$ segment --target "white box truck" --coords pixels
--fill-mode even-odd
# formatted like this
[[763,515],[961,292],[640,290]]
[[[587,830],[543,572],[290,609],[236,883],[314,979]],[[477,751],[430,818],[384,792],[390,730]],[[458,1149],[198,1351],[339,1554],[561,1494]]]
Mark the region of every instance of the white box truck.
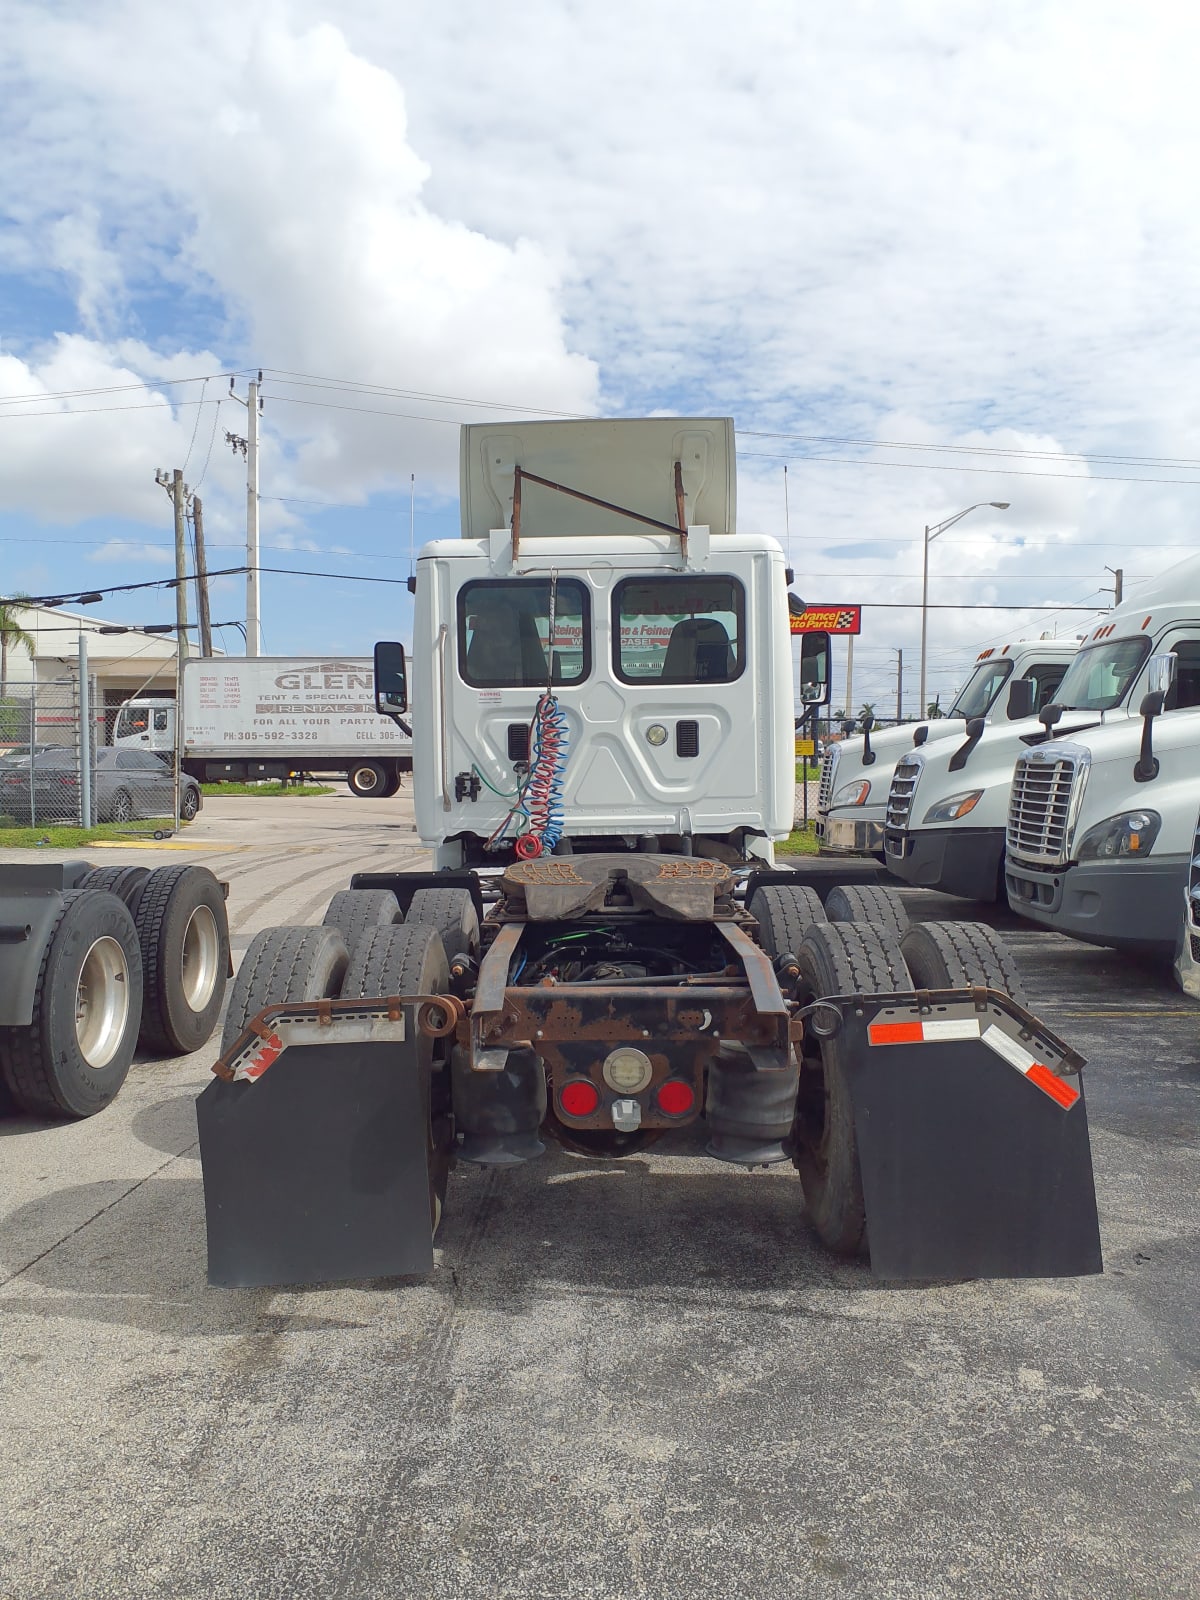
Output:
[[889,790],[896,762],[914,748],[949,737],[962,742],[968,722],[981,716],[989,726],[1024,717],[1051,701],[1078,646],[1076,639],[1013,640],[979,651],[969,676],[956,695],[945,718],[932,719],[831,743],[823,756],[818,794],[817,833],[823,853],[884,856],[884,824]]
[[113,730],[113,744],[168,753],[180,749],[182,769],[201,782],[275,780],[296,772],[345,778],[353,793],[362,797],[387,797],[398,791],[402,773],[412,771],[412,741],[389,719],[378,714],[374,700],[374,670],[371,658],[295,656],[246,658],[188,658],[182,664],[182,729],[176,732],[176,701],[163,698],[130,700],[120,709]]

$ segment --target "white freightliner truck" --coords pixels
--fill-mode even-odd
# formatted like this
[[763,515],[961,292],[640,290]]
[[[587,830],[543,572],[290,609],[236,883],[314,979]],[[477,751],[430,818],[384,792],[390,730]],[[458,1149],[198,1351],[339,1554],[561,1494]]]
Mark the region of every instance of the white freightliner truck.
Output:
[[1080,694],[1102,717],[1099,725],[1054,738],[1018,756],[1012,781],[1006,836],[1006,882],[1010,907],[1038,924],[1091,943],[1171,961],[1179,951],[1181,907],[1188,889],[1200,792],[1200,558],[1177,567],[1112,613],[1093,633],[1079,659]]
[[[1124,726],[1136,744],[1140,738],[1142,699],[1147,690],[1150,656],[1180,647],[1186,653],[1197,634],[1198,605],[1185,597],[1196,592],[1200,561],[1183,562],[1094,626],[1065,673],[1052,703],[1038,717],[989,727],[978,721],[969,725],[964,741],[912,752],[897,764],[889,796],[885,830],[885,858],[890,873],[908,883],[971,899],[1002,901],[1012,888],[1005,881],[1005,841],[1014,768],[1018,758],[1046,743],[1050,737],[1073,738],[1099,727]],[[1074,804],[1083,797],[1079,786]]]
[[[508,1167],[543,1155],[547,1137],[589,1156],[620,1157],[689,1127],[706,1135],[676,1147],[748,1167],[795,1162],[811,1226],[832,1250],[868,1253],[882,1276],[1060,1274],[1100,1270],[1080,1058],[1025,1010],[1010,959],[990,931],[968,923],[909,928],[896,896],[774,863],[774,846],[791,829],[794,754],[788,575],[774,539],[736,531],[733,425],[725,419],[523,423],[465,427],[462,437],[462,539],[427,545],[418,559],[412,669],[398,644],[376,645],[377,704],[400,722],[416,707],[415,794],[418,829],[434,856],[431,870],[362,872],[334,897],[321,926],[265,929],[250,943],[233,987],[219,1059],[198,1106],[212,1282],[242,1286],[428,1272],[452,1162]],[[828,637],[810,635],[804,682],[827,697]]]
[[345,777],[352,793],[365,798],[394,795],[412,764],[412,740],[375,709],[373,663],[369,657],[311,656],[239,658],[186,658],[182,665],[182,729],[176,729],[177,702],[164,697],[139,697],[124,703],[114,721],[113,744],[171,755],[180,748],[182,769],[201,783],[285,778],[294,772]]
[[1079,645],[1073,639],[1014,640],[979,651],[969,677],[955,696],[945,717],[875,732],[868,728],[862,735],[830,744],[822,759],[817,808],[817,834],[824,853],[884,857],[884,824],[889,790],[896,762],[915,747],[946,738],[963,740],[968,722],[980,716],[990,725],[1023,718],[1050,701]]

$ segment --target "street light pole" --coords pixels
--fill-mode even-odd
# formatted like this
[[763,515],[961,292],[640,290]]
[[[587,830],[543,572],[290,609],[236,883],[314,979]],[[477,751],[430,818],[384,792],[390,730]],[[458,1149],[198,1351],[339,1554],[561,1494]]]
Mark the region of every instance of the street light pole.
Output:
[[1009,509],[1009,502],[978,502],[933,526],[926,525],[924,529],[921,616],[921,632],[919,686],[919,716],[923,718],[927,715],[926,689],[927,641],[928,576],[929,543],[971,512],[985,505],[1000,510]]

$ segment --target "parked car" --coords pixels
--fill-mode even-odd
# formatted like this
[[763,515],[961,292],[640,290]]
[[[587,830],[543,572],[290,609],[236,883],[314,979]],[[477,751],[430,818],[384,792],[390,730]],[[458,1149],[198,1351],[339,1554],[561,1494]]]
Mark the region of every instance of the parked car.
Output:
[[[148,751],[102,747],[96,750],[92,781],[96,821],[124,822],[141,817],[166,817],[174,814],[174,775],[159,757]],[[78,822],[80,818],[80,791],[77,753],[68,748],[54,748],[32,758],[32,778],[29,759],[0,768],[0,811],[18,821]],[[180,815],[185,821],[194,818],[203,803],[200,788],[194,779],[184,776],[180,780]]]

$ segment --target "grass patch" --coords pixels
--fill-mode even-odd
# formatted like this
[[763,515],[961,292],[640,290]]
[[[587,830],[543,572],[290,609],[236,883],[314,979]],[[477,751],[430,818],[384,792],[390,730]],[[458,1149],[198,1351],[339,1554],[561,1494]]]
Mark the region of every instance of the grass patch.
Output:
[[326,795],[336,792],[331,786],[316,784],[286,784],[280,781],[257,783],[208,783],[200,785],[204,796],[218,796],[294,797],[301,798]]
[[797,782],[812,781],[818,781],[820,774],[820,763],[811,763],[797,762],[795,769]]
[[819,851],[819,843],[815,831],[815,823],[810,822],[807,827],[793,830],[786,840],[776,845],[776,853],[780,855],[817,855]]
[[172,818],[143,820],[136,825],[109,823],[100,824],[90,829],[75,825],[28,826],[24,825],[6,825],[0,818],[0,847],[7,848],[37,847],[71,848],[99,841],[126,842],[141,837],[152,838],[155,830],[174,832],[176,827]]

